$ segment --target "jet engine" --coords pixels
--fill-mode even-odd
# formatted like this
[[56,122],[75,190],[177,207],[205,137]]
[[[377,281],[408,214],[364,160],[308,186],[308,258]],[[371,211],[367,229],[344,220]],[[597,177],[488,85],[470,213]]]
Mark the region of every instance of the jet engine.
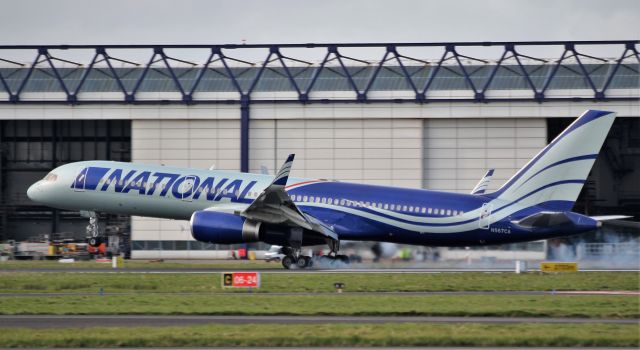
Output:
[[190,222],[192,236],[199,241],[220,244],[236,244],[259,241],[260,237],[260,229],[261,223],[250,220],[238,215],[209,211],[197,211],[192,214]]
[[[237,244],[255,242],[259,241],[274,245],[285,246],[291,244],[291,239],[292,231],[297,229],[291,227],[271,224],[254,221],[238,215],[204,210],[206,211],[197,211],[192,214],[190,224],[192,237],[199,241],[220,244]],[[301,245],[306,246],[325,244],[326,240],[324,236],[315,232],[303,229]]]

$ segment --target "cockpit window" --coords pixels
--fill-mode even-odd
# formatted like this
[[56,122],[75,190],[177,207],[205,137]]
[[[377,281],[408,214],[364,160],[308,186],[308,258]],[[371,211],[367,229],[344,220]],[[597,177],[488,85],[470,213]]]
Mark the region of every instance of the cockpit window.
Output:
[[57,179],[57,175],[53,173],[49,173],[42,179],[49,182],[55,182]]

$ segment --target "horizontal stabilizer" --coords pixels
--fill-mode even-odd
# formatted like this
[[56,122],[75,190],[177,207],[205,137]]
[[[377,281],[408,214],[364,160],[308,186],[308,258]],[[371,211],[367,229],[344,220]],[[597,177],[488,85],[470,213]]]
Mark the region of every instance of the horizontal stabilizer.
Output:
[[572,221],[565,212],[539,212],[528,216],[520,220],[516,221],[512,221],[512,223],[523,227],[530,228],[535,228],[548,227],[560,225],[569,223]]
[[591,216],[589,217],[597,221],[603,221],[616,220],[620,220],[632,218],[632,216],[620,215],[607,215],[603,216]]

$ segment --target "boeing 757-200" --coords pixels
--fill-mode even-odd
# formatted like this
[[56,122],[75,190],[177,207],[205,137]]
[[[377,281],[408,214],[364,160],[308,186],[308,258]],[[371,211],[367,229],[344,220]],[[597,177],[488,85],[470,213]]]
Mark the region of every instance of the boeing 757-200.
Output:
[[435,246],[459,246],[490,245],[537,240],[585,232],[596,229],[603,220],[618,219],[623,216],[591,217],[571,211],[602,145],[615,118],[614,112],[589,110],[581,116],[496,191],[486,192],[486,186],[493,172],[489,171],[470,194],[360,184],[288,177],[295,157],[291,153],[275,176],[217,170],[208,170],[105,161],[86,161],[66,164],[55,169],[28,189],[28,198],[52,207],[83,211],[95,219],[95,212],[103,212],[185,220],[190,219],[192,237],[199,241],[223,244],[262,242],[282,246],[285,257],[281,260],[285,268],[296,266],[303,268],[313,264],[312,258],[300,254],[302,246],[328,244],[331,253],[322,259],[347,260],[346,256],[338,254],[340,240],[387,242]]

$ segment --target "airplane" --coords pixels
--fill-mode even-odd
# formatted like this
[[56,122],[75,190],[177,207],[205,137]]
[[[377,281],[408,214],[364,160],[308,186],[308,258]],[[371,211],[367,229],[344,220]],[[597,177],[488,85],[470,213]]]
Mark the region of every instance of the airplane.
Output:
[[[338,254],[341,240],[386,242],[430,246],[460,246],[493,245],[538,240],[581,233],[596,229],[606,220],[629,218],[621,215],[591,217],[571,211],[616,116],[615,112],[587,110],[495,192],[484,192],[493,171],[491,169],[470,194],[289,177],[295,154],[290,154],[276,175],[243,173],[231,171],[198,169],[106,161],[85,161],[66,164],[56,168],[28,189],[27,194],[31,200],[56,208],[82,211],[96,223],[96,212],[103,212],[185,220],[190,220],[191,236],[198,241],[221,244],[235,244],[258,242],[281,246],[285,255],[281,262],[285,268],[305,268],[313,265],[313,259],[300,253],[303,246],[327,244],[331,253],[319,258],[331,262],[348,262],[348,256]],[[95,228],[91,243],[95,245],[98,233]]]

